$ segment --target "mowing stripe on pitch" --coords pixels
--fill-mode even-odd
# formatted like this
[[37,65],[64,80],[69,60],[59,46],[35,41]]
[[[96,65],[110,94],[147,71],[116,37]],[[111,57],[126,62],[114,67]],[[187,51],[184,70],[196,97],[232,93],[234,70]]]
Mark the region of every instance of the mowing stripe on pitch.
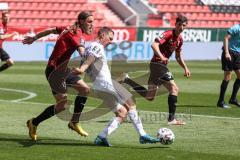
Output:
[[[236,120],[240,120],[240,118],[234,117],[228,117],[218,116],[204,115],[190,114],[180,113],[176,113],[176,115],[183,115],[195,117],[203,117],[207,118],[220,119],[225,119]],[[2,100],[0,98],[0,102],[6,102],[10,103],[9,102],[13,103],[24,104],[41,105],[43,105],[47,106],[52,105],[47,103],[31,102],[22,102],[18,101],[14,100],[16,101]],[[162,112],[146,111],[139,111],[141,112],[145,112],[156,113],[156,114],[160,113],[165,114],[169,114],[166,112]],[[94,108],[96,107],[86,106],[84,107],[89,108]]]

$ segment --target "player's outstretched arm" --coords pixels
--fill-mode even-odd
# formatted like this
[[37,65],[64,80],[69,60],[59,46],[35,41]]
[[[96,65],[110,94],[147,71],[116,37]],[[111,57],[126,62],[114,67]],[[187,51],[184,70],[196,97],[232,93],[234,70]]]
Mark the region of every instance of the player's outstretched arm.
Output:
[[53,34],[57,34],[56,28],[51,28],[53,29],[48,29],[41,32],[40,32],[34,36],[33,37],[27,36],[23,39],[22,43],[25,44],[31,44],[38,39],[42,38],[43,37],[53,33]]
[[183,68],[185,73],[184,72],[184,76],[189,77],[191,76],[191,73],[184,61],[182,57],[182,53],[181,52],[177,52],[176,50],[176,59],[180,66]]
[[89,55],[88,57],[84,62],[79,68],[73,68],[72,73],[72,74],[79,75],[77,74],[82,74],[88,69],[90,65],[94,63],[95,59],[96,58],[92,55]]
[[12,32],[14,33],[0,35],[0,39],[6,39],[18,34],[17,32]]

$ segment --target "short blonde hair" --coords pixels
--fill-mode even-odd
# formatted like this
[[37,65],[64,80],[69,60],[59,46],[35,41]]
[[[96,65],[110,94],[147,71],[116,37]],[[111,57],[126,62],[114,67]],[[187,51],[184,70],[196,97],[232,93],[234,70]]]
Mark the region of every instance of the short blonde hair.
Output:
[[103,33],[106,33],[107,34],[111,32],[114,34],[114,32],[111,28],[107,27],[101,27],[98,32],[98,36],[99,36]]

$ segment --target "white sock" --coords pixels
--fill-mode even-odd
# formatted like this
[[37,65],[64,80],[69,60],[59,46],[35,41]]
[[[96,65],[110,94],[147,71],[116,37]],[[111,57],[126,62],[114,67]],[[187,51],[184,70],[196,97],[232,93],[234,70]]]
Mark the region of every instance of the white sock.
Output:
[[129,110],[128,115],[134,126],[140,136],[146,135],[146,133],[143,128],[143,126],[141,120],[138,116],[138,114],[136,110]]
[[99,135],[100,137],[105,138],[113,132],[118,128],[120,124],[120,120],[119,117],[114,117],[104,129]]

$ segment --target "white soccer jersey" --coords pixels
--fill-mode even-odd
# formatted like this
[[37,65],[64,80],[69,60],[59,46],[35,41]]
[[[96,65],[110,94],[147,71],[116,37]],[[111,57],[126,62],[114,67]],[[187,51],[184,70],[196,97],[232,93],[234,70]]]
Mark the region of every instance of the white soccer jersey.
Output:
[[95,57],[95,61],[94,62],[86,71],[87,75],[89,75],[93,82],[93,89],[97,96],[103,100],[105,104],[109,107],[115,112],[121,107],[123,106],[119,104],[125,104],[128,99],[132,96],[122,85],[115,81],[111,79],[111,74],[108,66],[107,61],[104,50],[104,46],[97,42],[93,42],[89,47],[87,47],[84,55],[84,59],[87,59],[88,56],[91,55]]
[[92,42],[86,49],[84,57],[86,58],[90,55],[94,56],[95,58],[95,62],[87,69],[87,73],[90,77],[93,82],[93,88],[99,90],[106,90],[103,88],[109,88],[107,87],[108,85],[112,86],[112,82],[111,75],[107,62],[107,61],[104,50],[104,46],[101,44],[97,42]]

